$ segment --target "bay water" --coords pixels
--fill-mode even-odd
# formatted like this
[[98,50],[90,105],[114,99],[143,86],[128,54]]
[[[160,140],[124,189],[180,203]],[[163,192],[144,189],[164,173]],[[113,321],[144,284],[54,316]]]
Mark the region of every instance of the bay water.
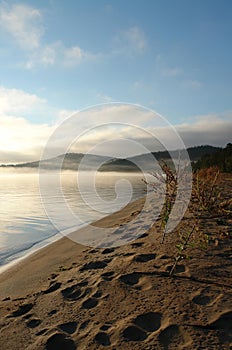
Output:
[[[135,200],[145,195],[146,186],[143,182],[141,173],[98,173],[95,178],[95,193],[89,183],[90,175],[87,173],[82,176],[82,186],[80,191],[78,184],[78,177],[76,172],[63,172],[60,176],[61,190],[57,191],[54,187],[54,172],[39,174],[36,172],[27,172],[22,169],[21,171],[0,170],[0,266],[3,266],[22,257],[30,251],[35,250],[47,244],[55,239],[60,231],[68,229],[74,230],[86,224],[101,218],[125,206],[125,198],[127,202]],[[58,209],[63,202],[73,215],[71,220]],[[41,182],[44,186],[41,192]]]

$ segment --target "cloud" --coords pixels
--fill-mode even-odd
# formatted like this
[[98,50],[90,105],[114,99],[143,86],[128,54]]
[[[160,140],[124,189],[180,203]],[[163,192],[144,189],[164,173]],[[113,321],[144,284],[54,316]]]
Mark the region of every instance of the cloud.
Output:
[[143,30],[137,26],[132,27],[119,33],[113,40],[114,46],[112,50],[108,52],[92,52],[84,49],[77,44],[69,47],[58,38],[56,41],[48,43],[44,46],[43,40],[46,33],[41,10],[32,6],[21,4],[17,4],[9,5],[5,2],[0,5],[0,29],[9,34],[21,49],[25,57],[24,62],[19,65],[27,69],[34,69],[38,67],[51,67],[55,65],[66,68],[70,68],[75,67],[86,62],[91,62],[105,58],[111,58],[117,55],[128,55],[141,54],[145,52],[147,45],[147,41]]
[[67,64],[69,61],[72,65],[72,62],[77,62],[79,63],[84,58],[85,54],[83,50],[78,46],[74,46],[74,47],[69,48],[64,51],[64,56],[66,60]]
[[27,69],[32,69],[41,66],[45,67],[52,66],[56,64],[66,67],[71,67],[79,65],[81,63],[99,58],[102,55],[88,52],[77,45],[71,47],[67,47],[59,40],[44,45],[42,41],[45,30],[42,21],[43,19],[41,11],[37,8],[26,5],[18,4],[9,6],[4,2],[0,7],[0,28],[9,34],[13,38],[23,51],[26,57],[26,59],[22,66]]
[[[76,114],[72,111],[53,108],[43,99],[35,95],[19,90],[0,87],[0,98],[3,102],[0,106],[0,163],[7,163],[31,161],[39,159],[50,136],[55,132],[52,148],[53,155],[61,154],[67,151],[88,152],[98,145],[97,149],[103,154],[118,154],[118,156],[135,155],[136,143],[145,147],[152,152],[163,149],[159,139],[167,149],[176,149],[178,144],[172,129],[165,120],[161,118],[152,111],[144,109],[137,105],[117,104],[109,104],[87,109]],[[196,145],[207,144],[222,146],[231,141],[232,129],[232,112],[224,115],[211,114],[195,117],[193,122],[180,124],[175,126],[187,147]],[[41,115],[53,112],[53,123],[49,125],[45,123],[33,123],[24,118],[24,113],[34,114],[39,108]],[[119,144],[119,148],[115,150],[115,139],[129,139],[134,142],[130,149]],[[105,142],[112,140],[110,144],[105,145]]]
[[18,89],[10,89],[3,87],[0,86],[0,115],[11,114],[19,115],[26,112],[30,112],[34,109],[38,107],[40,105],[44,105],[46,101],[43,99],[34,94],[30,94]]
[[101,54],[95,54],[86,51],[82,49],[78,46],[69,47],[65,47],[60,40],[49,45],[44,46],[30,55],[27,61],[24,66],[25,68],[30,69],[37,68],[35,67],[41,66],[45,67],[57,65],[67,68],[71,68],[79,65],[85,62],[90,61],[94,61],[100,58]]
[[31,54],[24,65],[25,69],[31,69],[37,66],[45,66],[45,67],[49,66],[53,66],[55,63],[57,58],[59,43],[53,43],[53,44],[42,47],[38,50]]
[[189,80],[185,80],[183,83],[183,84],[185,87],[189,87],[194,89],[198,89],[202,87],[203,85],[204,84],[200,81],[196,79],[191,79]]
[[184,141],[187,146],[206,144],[217,146],[223,146],[232,141],[232,111],[226,117],[214,114],[204,115],[195,117],[195,122],[190,124],[182,124],[177,126],[177,129]]
[[19,162],[38,159],[46,141],[48,137],[51,133],[53,128],[45,124],[35,124],[31,123],[24,118],[12,116],[6,115],[8,116],[0,116],[0,150],[1,162]]
[[47,101],[34,94],[30,94],[21,90],[13,89],[9,89],[4,87],[0,87],[0,102],[1,100],[0,109],[0,162],[13,162],[37,159],[44,144],[49,135],[51,134],[53,127],[46,124],[34,124],[28,121],[23,115],[32,115],[36,111],[47,111]]
[[[0,86],[0,163],[8,163],[32,161],[39,159],[49,137],[54,131],[64,120],[75,112],[70,110],[60,109],[50,106],[46,100],[34,94],[28,93],[22,90],[5,88],[7,87]],[[49,115],[53,121],[51,124],[37,122],[36,124],[27,119],[28,117],[39,116],[40,119]]]
[[27,5],[19,4],[15,4],[10,6],[4,3],[0,7],[0,24],[1,28],[13,36],[19,46],[24,49],[29,50],[33,50],[39,48],[40,44],[40,40],[43,34],[43,28],[40,23],[41,17],[41,12],[37,9]]
[[122,31],[116,36],[114,40],[115,46],[113,52],[113,53],[118,54],[132,54],[136,53],[137,54],[141,54],[145,52],[147,45],[147,41],[145,35],[145,34],[142,29],[136,26],[129,28],[128,30]]
[[68,67],[72,67],[80,64],[84,62],[91,61],[95,61],[103,56],[99,53],[94,54],[96,53],[89,52],[82,49],[78,46],[72,46],[74,47],[66,48],[64,46],[61,53],[63,56],[62,62],[64,66]]
[[100,93],[97,94],[97,99],[98,99],[100,103],[109,103],[114,101],[113,97],[110,96],[100,92]]

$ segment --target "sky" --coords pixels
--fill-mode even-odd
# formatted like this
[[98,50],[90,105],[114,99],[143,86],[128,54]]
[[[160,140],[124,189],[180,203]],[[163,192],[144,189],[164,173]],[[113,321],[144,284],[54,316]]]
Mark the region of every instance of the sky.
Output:
[[[37,159],[41,154],[48,138],[67,117],[75,112],[98,104],[117,102],[140,105],[157,112],[173,125],[180,134],[186,146],[205,144],[222,146],[231,141],[232,129],[232,2],[228,0],[110,0],[70,0],[66,2],[59,0],[36,0],[14,1],[0,1],[0,163],[21,162]],[[151,124],[140,115],[139,126],[151,128]],[[105,133],[100,130],[94,142],[104,141]],[[103,111],[98,117],[98,123],[104,120]],[[82,132],[84,126],[79,123],[80,132]],[[108,122],[114,120],[108,115]],[[124,109],[128,112],[127,104]]]

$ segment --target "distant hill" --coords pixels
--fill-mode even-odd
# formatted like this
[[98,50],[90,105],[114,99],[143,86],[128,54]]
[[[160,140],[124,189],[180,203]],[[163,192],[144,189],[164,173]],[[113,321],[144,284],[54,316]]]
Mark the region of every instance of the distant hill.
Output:
[[228,143],[226,147],[215,152],[210,154],[206,154],[204,155],[194,164],[193,169],[196,170],[213,166],[217,166],[223,172],[232,172],[232,143]]
[[[39,161],[29,162],[21,164],[9,165],[1,165],[1,167],[28,168],[37,168],[39,167],[46,170],[59,169],[61,161],[63,160],[62,165],[62,170],[78,170],[82,159],[85,157],[83,170],[97,169],[101,163],[102,164],[98,170],[99,171],[111,171],[138,172],[140,167],[144,170],[154,170],[154,164],[158,161],[162,160],[169,161],[173,158],[177,160],[184,150],[176,151],[162,151],[138,155],[127,159],[115,158],[113,159],[109,157],[94,155],[89,154],[85,155],[81,153],[69,153],[55,157],[51,159]],[[191,161],[196,162],[204,156],[208,154],[213,154],[221,150],[221,148],[210,146],[201,146],[191,147],[187,149]]]

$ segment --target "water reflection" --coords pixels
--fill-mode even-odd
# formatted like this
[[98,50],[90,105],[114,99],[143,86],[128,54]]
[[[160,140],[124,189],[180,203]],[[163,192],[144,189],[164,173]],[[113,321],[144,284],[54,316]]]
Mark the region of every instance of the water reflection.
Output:
[[[0,205],[0,264],[6,263],[9,260],[18,252],[27,249],[37,243],[57,233],[57,229],[52,224],[46,214],[40,197],[39,188],[39,177],[37,173],[8,173],[0,172],[0,194],[1,198]],[[96,190],[99,198],[89,189],[88,176],[86,176],[86,182],[82,188],[82,196],[79,191],[77,172],[64,172],[61,177],[62,191],[62,195],[53,189],[54,174],[50,173],[46,173],[42,174],[44,183],[46,183],[46,192],[44,200],[49,203],[49,207],[63,229],[80,226],[83,222],[91,222],[105,215],[110,212],[117,210],[119,206],[123,207],[123,201],[126,193],[119,191],[119,196],[118,201],[115,206],[111,204],[117,197],[115,190],[115,183],[120,179],[124,178],[131,182],[132,192],[131,200],[135,200],[145,194],[145,186],[141,179],[141,174],[126,174],[104,173],[99,174],[96,179]],[[59,206],[64,200],[67,204],[67,208],[72,211],[74,219],[70,221],[63,211],[59,210]],[[91,207],[88,202],[92,203]]]

